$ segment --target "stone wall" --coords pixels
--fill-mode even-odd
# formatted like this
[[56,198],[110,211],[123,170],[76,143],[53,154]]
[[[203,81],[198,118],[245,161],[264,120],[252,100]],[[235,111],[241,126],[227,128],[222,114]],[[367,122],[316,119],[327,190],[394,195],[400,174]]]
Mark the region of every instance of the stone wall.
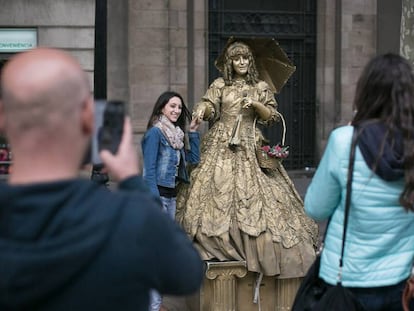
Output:
[[356,84],[359,76],[366,63],[376,54],[376,15],[377,13],[375,0],[366,0],[364,1],[354,0],[343,1],[342,8],[342,40],[341,49],[342,53],[341,68],[342,89],[341,104],[341,116],[339,120],[340,124],[346,124],[352,119],[353,113],[353,102]]
[[[130,0],[126,1],[108,0],[108,97],[126,100],[130,104],[129,108],[137,138],[143,133],[154,103],[159,94],[166,90],[173,90],[181,93],[190,109],[199,100],[206,90],[208,78],[207,9],[208,0]],[[318,13],[317,56],[317,131],[318,150],[323,150],[327,137],[332,129],[349,121],[352,117],[352,104],[356,81],[365,63],[377,52],[377,0],[317,0]],[[93,80],[94,16],[94,0],[0,0],[0,27],[38,27],[39,45],[63,48],[74,54]]]
[[[194,79],[193,83],[194,89],[194,94],[193,98],[188,98],[195,103],[201,100],[201,98],[204,94],[207,89],[208,77],[208,51],[207,36],[208,32],[207,25],[207,0],[194,0],[194,61],[194,68],[189,70],[194,70]],[[190,101],[190,105],[192,104]]]
[[185,96],[187,92],[187,27],[186,0],[167,1],[163,0],[153,0],[143,1],[129,0],[128,5],[128,23],[129,83],[130,114],[131,114],[135,131],[143,132],[157,97],[166,90],[174,90]]
[[317,21],[317,43],[316,60],[317,64],[316,68],[316,99],[317,137],[316,141],[318,145],[317,150],[322,150],[326,140],[331,130],[335,125],[335,119],[336,115],[335,106],[335,62],[336,58],[335,39],[335,2],[331,0],[318,0],[317,11],[318,16]]
[[38,46],[45,46],[65,49],[78,59],[84,69],[87,71],[93,87],[94,53],[94,28],[95,0],[75,0],[67,1],[45,0],[40,1],[24,0],[0,0],[0,27],[33,27],[38,29]]
[[108,99],[117,99],[129,102],[129,94],[128,71],[129,66],[128,59],[128,5],[127,1],[107,0],[108,7],[107,34],[107,95]]
[[[107,0],[108,5],[107,42],[107,82],[108,98],[126,100],[129,104],[129,111],[132,117],[134,129],[138,139],[145,130],[147,120],[157,97],[165,90],[173,90],[180,93],[190,108],[200,99],[206,89],[207,74],[206,19],[206,0],[187,1],[183,0],[131,0],[127,1]],[[65,49],[75,56],[88,73],[93,87],[94,57],[94,28],[95,0],[37,0],[0,0],[0,27],[34,27],[38,29],[38,45]],[[188,9],[191,13],[187,14]]]
[[370,58],[376,54],[377,24],[376,26],[377,14],[376,0],[367,0],[363,1],[355,0],[318,0],[317,69],[317,132],[318,150],[321,155],[331,130],[338,126],[346,124],[353,118],[353,99],[357,80],[363,68]]

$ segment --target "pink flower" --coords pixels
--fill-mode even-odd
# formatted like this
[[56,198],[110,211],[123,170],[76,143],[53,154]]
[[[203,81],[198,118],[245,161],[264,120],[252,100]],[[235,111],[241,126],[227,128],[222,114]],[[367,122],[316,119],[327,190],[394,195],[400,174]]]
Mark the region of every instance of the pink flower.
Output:
[[267,153],[268,156],[278,158],[286,158],[289,154],[289,149],[288,151],[289,146],[280,146],[278,143],[277,145],[270,147],[272,146],[266,145],[261,147],[262,150]]
[[269,152],[271,148],[270,147],[269,145],[266,145],[261,147],[263,151],[265,151],[267,154]]

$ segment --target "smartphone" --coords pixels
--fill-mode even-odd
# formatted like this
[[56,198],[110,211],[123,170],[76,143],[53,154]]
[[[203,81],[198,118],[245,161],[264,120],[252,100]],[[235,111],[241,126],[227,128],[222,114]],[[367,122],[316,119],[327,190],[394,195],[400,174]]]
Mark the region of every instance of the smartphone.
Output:
[[90,159],[89,163],[96,165],[103,164],[98,153],[103,150],[108,150],[115,155],[117,151],[123,135],[123,129],[126,112],[125,102],[117,100],[95,100],[95,126],[90,148]]

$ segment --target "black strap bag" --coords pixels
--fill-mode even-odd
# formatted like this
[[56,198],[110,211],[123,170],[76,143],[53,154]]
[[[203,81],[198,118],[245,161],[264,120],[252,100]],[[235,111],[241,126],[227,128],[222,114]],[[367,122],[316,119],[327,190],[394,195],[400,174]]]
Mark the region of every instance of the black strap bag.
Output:
[[414,300],[414,275],[412,274],[410,278],[407,281],[405,286],[403,290],[402,299],[403,310],[406,311],[408,311],[413,310]]
[[348,170],[347,183],[347,188],[345,204],[345,212],[341,253],[339,265],[338,280],[337,285],[332,285],[326,284],[323,280],[319,278],[320,258],[320,252],[317,256],[313,264],[308,271],[299,288],[292,307],[292,311],[327,311],[331,310],[338,311],[364,311],[363,307],[355,297],[352,292],[342,285],[342,273],[344,249],[346,236],[346,231],[350,206],[351,191],[355,154],[357,135],[357,130],[354,129],[351,145],[350,157]]

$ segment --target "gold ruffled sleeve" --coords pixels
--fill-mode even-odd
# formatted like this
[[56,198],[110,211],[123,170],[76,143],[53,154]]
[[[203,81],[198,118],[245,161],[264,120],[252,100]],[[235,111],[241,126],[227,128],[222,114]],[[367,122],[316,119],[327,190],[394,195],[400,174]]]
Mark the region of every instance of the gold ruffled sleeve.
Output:
[[203,118],[205,120],[212,121],[214,122],[220,118],[220,110],[222,90],[225,85],[224,78],[218,78],[211,84],[200,102],[196,104],[194,110],[196,111],[200,106],[204,105],[205,111]]
[[271,111],[271,117],[266,120],[265,120],[258,118],[258,122],[264,125],[268,125],[279,120],[279,115],[277,111],[278,104],[277,103],[275,99],[274,94],[271,90],[268,84],[264,81],[260,81],[257,85],[259,97],[259,101]]

